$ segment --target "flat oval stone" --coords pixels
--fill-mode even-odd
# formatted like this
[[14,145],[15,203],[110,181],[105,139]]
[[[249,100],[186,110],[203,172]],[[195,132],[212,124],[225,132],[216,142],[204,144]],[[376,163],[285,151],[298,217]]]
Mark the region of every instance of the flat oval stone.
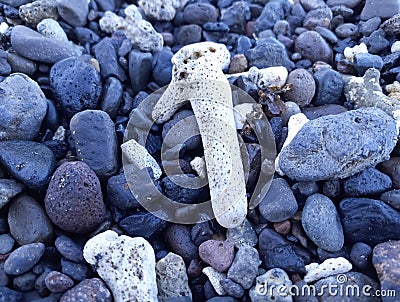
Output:
[[55,246],[60,254],[66,258],[77,263],[84,262],[83,254],[83,247],[79,246],[78,244],[68,237],[63,235],[60,235],[55,241]]
[[13,238],[9,235],[7,234],[4,234],[0,235],[0,254],[6,254],[10,252],[11,252],[15,242]]
[[57,271],[52,271],[46,276],[45,281],[46,286],[50,291],[55,293],[59,292],[63,292],[71,288],[74,284],[73,280],[66,275]]
[[5,272],[9,275],[15,276],[20,275],[30,270],[41,258],[45,250],[45,245],[42,243],[32,243],[30,244],[24,245],[18,248],[12,252],[5,262],[4,267]]
[[325,116],[308,122],[304,125],[287,146],[282,148],[279,159],[279,168],[292,179],[307,181],[325,180],[335,178],[344,178],[355,174],[367,168],[372,167],[388,158],[397,141],[397,134],[395,120],[378,108],[363,108],[331,116]]
[[8,214],[8,223],[10,228],[10,232],[13,237],[18,243],[19,245],[23,245],[36,242],[41,242],[45,243],[48,242],[52,239],[53,231],[52,225],[43,208],[36,200],[31,197],[26,195],[22,195],[15,199],[11,202]]
[[101,190],[100,183],[95,173],[84,162],[66,162],[57,168],[49,184],[45,200],[45,207],[48,215],[55,225],[67,231],[77,233],[85,233],[93,231],[105,218],[106,211]]
[[318,247],[331,252],[339,251],[343,247],[344,241],[343,229],[341,224],[339,215],[333,202],[327,197],[321,194],[314,194],[307,198],[302,214],[302,223],[304,230],[307,235]]
[[11,32],[11,44],[14,50],[20,55],[28,59],[48,63],[54,63],[60,60],[73,56],[78,56],[82,53],[68,41],[63,42],[56,39],[46,38],[39,33],[23,25],[16,25]]
[[43,144],[30,141],[0,141],[0,162],[7,171],[15,178],[20,181],[32,190],[41,190],[47,185],[55,168],[55,157],[50,148]]
[[45,96],[37,83],[24,74],[18,73],[14,73],[0,83],[0,140],[33,140],[38,134],[42,122],[45,117],[47,109],[47,104]]
[[342,218],[342,223],[346,240],[353,243],[358,242],[363,242],[371,245],[375,245],[390,240],[400,240],[400,213],[384,203],[383,201],[365,198],[346,198],[340,202],[339,211]]
[[333,58],[333,54],[332,50],[330,46],[320,34],[314,31],[306,31],[298,36],[295,41],[295,45],[294,46],[295,52],[302,54],[303,59],[307,59],[312,62],[321,61],[331,64]]

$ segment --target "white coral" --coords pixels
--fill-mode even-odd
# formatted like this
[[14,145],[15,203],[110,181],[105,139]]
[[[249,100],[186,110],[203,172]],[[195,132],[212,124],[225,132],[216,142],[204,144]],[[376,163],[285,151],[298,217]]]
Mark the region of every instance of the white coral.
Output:
[[340,257],[337,258],[330,258],[326,260],[321,264],[315,263],[310,264],[305,266],[307,273],[304,277],[304,281],[308,283],[327,277],[338,274],[348,273],[352,269],[352,265],[346,258]]

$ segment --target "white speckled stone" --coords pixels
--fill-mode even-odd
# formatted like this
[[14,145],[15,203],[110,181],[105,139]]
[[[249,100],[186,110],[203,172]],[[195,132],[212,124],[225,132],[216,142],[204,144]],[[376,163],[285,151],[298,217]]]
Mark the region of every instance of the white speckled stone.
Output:
[[254,66],[250,68],[248,73],[249,79],[257,85],[261,89],[266,89],[269,87],[278,87],[280,88],[284,86],[288,77],[288,70],[283,66],[277,66],[260,69]]
[[207,267],[202,270],[202,271],[208,278],[210,282],[217,294],[222,295],[224,295],[226,292],[220,283],[221,280],[226,279],[226,275],[225,273],[221,273],[215,270],[215,269],[211,267]]
[[304,281],[308,283],[327,277],[333,275],[347,273],[352,269],[352,265],[347,259],[342,257],[336,258],[330,258],[326,260],[321,264],[315,263],[310,264],[305,266],[307,273],[304,277]]

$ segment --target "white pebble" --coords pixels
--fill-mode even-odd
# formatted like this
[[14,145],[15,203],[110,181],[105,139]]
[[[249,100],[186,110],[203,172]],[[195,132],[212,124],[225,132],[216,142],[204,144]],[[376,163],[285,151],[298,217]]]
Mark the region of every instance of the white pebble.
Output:
[[326,260],[321,264],[315,263],[310,264],[305,266],[307,273],[304,277],[304,281],[308,283],[327,277],[338,274],[348,273],[352,269],[352,265],[346,258],[340,257],[337,258],[330,258]]
[[0,33],[2,34],[6,33],[9,27],[9,26],[6,22],[2,22],[0,25]]
[[368,51],[367,47],[365,43],[361,43],[358,45],[353,46],[355,47],[349,48],[351,47],[346,47],[344,50],[344,54],[345,58],[351,62],[353,62],[355,55],[363,53],[368,53]]
[[254,83],[261,89],[266,89],[270,87],[276,87],[281,88],[285,85],[288,75],[288,70],[283,66],[277,66],[260,69],[254,66],[250,68],[248,73],[249,79]]
[[226,293],[224,289],[220,283],[221,280],[226,279],[226,275],[225,273],[221,273],[215,270],[215,269],[211,267],[207,267],[202,270],[202,271],[208,278],[211,284],[218,295],[223,295]]
[[392,53],[400,51],[400,41],[396,41],[392,44],[391,49],[391,51]]

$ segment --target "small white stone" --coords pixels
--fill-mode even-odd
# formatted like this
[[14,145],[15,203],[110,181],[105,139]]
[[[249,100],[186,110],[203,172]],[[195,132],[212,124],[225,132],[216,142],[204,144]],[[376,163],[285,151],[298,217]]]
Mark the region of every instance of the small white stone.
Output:
[[2,34],[6,33],[7,29],[8,31],[9,25],[5,22],[1,22],[0,27],[0,33]]
[[400,41],[396,41],[392,44],[391,49],[391,51],[392,53],[400,51]]
[[59,126],[54,134],[52,138],[54,140],[64,141],[65,139],[66,131],[64,127],[63,126]]
[[37,25],[37,29],[39,33],[41,33],[44,37],[53,39],[64,42],[68,42],[68,39],[66,34],[58,22],[52,19],[44,19]]
[[368,53],[368,51],[367,47],[365,43],[361,43],[358,45],[353,46],[355,47],[349,48],[351,47],[346,47],[344,50],[344,54],[345,58],[351,62],[353,62],[355,55],[363,53]]
[[132,139],[121,145],[122,151],[127,158],[129,162],[136,165],[139,169],[148,168],[152,170],[154,178],[157,179],[162,175],[162,171],[157,162],[148,152],[145,148],[133,139]]
[[154,0],[150,1],[146,0],[140,0],[138,4],[141,9],[143,10],[147,17],[160,21],[170,21],[174,19],[176,13],[176,9],[182,9],[186,4],[189,0]]
[[126,23],[125,24],[125,19],[121,17],[110,11],[106,11],[103,17],[99,20],[99,24],[100,28],[103,32],[110,33],[112,33],[119,29],[121,29],[125,27]]
[[115,231],[108,230],[88,240],[84,246],[83,255],[86,261],[93,266],[99,275],[107,284],[112,291],[115,302],[124,302],[135,301],[140,302],[157,301],[157,289],[155,267],[155,257],[153,248],[144,238],[138,237],[134,238],[123,235],[119,236]]
[[292,297],[289,292],[289,290],[292,285],[292,283],[289,277],[285,271],[279,268],[274,268],[261,275],[256,278],[256,285],[251,288],[250,293],[250,299],[255,302],[262,301],[270,301],[291,302],[293,301]]
[[315,263],[310,264],[305,266],[307,273],[304,277],[304,281],[308,283],[327,277],[334,275],[346,273],[352,269],[352,265],[346,258],[342,257],[336,258],[330,258],[326,260],[321,264]]
[[197,173],[200,178],[205,179],[207,176],[206,164],[204,158],[205,157],[195,157],[190,163],[191,166],[193,170]]
[[234,107],[234,113],[236,128],[240,130],[240,128],[241,130],[246,122],[246,115],[251,113],[253,110],[253,104],[251,103],[241,103],[243,104],[239,104]]
[[283,66],[277,66],[260,69],[254,66],[250,68],[248,73],[249,79],[254,83],[261,89],[266,89],[270,87],[276,87],[281,88],[285,85],[288,75],[288,70]]
[[202,270],[202,271],[208,278],[211,284],[218,295],[222,295],[226,294],[226,292],[220,283],[221,280],[226,279],[226,275],[225,273],[221,273],[215,270],[215,269],[211,267],[207,267]]

